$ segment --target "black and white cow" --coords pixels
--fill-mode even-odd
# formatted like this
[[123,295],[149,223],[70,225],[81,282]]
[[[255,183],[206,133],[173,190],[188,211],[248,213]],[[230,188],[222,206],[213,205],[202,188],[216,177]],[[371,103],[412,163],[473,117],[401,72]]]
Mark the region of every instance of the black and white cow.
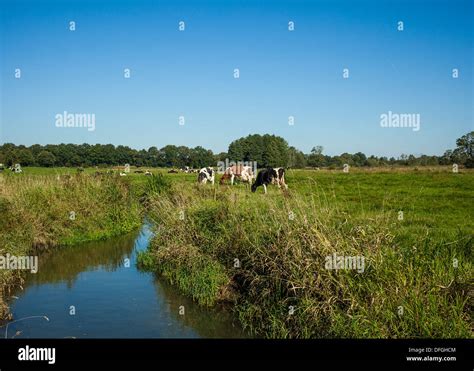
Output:
[[270,184],[276,184],[280,189],[282,185],[286,189],[288,188],[285,182],[285,168],[270,168],[261,170],[258,174],[256,180],[253,184],[251,188],[252,192],[255,192],[259,186],[264,186],[264,192],[267,193],[267,189],[266,186]]
[[285,169],[281,167],[277,168],[274,168],[275,172],[277,173],[277,177],[273,180],[275,185],[276,183],[280,189],[282,185],[285,189],[288,189],[288,187],[285,182]]
[[214,185],[215,175],[215,171],[210,167],[204,167],[199,171],[198,178],[198,183],[205,184],[208,182],[206,181],[210,181],[212,185]]

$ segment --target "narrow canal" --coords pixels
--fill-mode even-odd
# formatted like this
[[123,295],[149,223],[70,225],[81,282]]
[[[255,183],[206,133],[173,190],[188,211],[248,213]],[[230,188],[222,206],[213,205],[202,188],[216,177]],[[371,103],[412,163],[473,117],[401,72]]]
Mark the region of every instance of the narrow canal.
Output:
[[[147,248],[152,236],[150,226],[145,224],[140,231],[122,237],[70,247],[55,249],[41,255],[39,259],[39,271],[35,274],[28,274],[23,290],[17,292],[9,304],[15,320],[21,321],[9,323],[7,337],[12,338],[199,338],[227,338],[246,337],[228,311],[221,309],[210,309],[199,306],[160,278],[151,273],[142,272],[136,268],[136,257],[138,252]],[[0,336],[5,336],[6,327],[1,327]],[[36,317],[24,319],[31,316],[46,316],[48,320]]]

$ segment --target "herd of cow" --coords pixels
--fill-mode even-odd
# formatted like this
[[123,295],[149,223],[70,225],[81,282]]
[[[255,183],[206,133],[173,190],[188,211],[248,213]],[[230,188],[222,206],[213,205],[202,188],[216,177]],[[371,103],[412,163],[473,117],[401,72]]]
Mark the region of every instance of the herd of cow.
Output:
[[[253,171],[251,166],[235,165],[227,168],[224,172],[220,180],[220,184],[224,184],[226,180],[230,180],[230,184],[233,185],[235,179],[251,184],[253,180],[253,183],[251,187],[252,192],[255,192],[259,186],[263,186],[265,194],[267,191],[267,185],[274,184],[280,188],[283,186],[286,190],[288,187],[285,182],[285,168],[267,168],[260,170],[256,176]],[[205,184],[209,181],[212,184],[214,184],[216,172],[212,167],[203,167],[198,174],[198,183]]]
[[[288,187],[285,182],[285,168],[271,168],[271,167],[260,170],[256,176],[253,171],[251,166],[239,165],[234,165],[227,168],[224,172],[220,180],[220,184],[224,184],[226,180],[230,180],[230,184],[233,185],[235,180],[238,179],[242,182],[252,184],[251,187],[252,192],[256,191],[258,187],[263,186],[265,194],[267,192],[267,185],[274,184],[280,188],[283,186],[286,190]],[[212,167],[205,167],[199,170],[198,170],[187,167],[181,170],[187,173],[198,173],[198,183],[203,184],[209,182],[214,185],[216,172]],[[12,166],[8,169],[15,172],[21,172],[22,170],[19,166],[15,167]],[[136,170],[135,173],[144,173],[144,175],[151,175],[153,174],[149,171]],[[126,172],[120,171],[120,176],[127,176]],[[173,169],[168,172],[171,173],[176,173],[179,172]],[[3,164],[0,164],[0,170],[4,169]],[[120,170],[122,169],[118,167],[112,170]],[[83,171],[83,169],[79,167],[78,171]]]

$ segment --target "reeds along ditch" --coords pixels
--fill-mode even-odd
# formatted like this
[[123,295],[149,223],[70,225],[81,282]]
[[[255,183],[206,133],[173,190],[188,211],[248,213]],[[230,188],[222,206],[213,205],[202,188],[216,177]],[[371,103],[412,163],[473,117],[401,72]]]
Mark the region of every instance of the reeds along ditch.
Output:
[[[44,176],[5,175],[0,178],[0,255],[4,256],[8,254],[17,256],[38,255],[42,249],[58,246],[70,245],[86,241],[103,239],[126,232],[138,227],[141,222],[141,211],[139,203],[127,183],[118,177],[105,175],[99,176],[76,174],[78,175]],[[0,318],[4,318],[8,313],[4,301],[14,284],[21,282],[22,270],[0,270]]]
[[[376,214],[343,212],[342,204],[316,192],[304,197],[297,189],[284,193],[272,192],[268,195],[252,194],[243,187],[225,188],[201,187],[189,184],[174,185],[168,192],[150,200],[150,217],[156,222],[156,234],[149,251],[139,256],[139,263],[147,269],[156,271],[198,302],[208,306],[229,302],[243,325],[254,336],[288,338],[350,337],[354,338],[472,337],[472,309],[469,305],[469,290],[472,273],[472,238],[462,235],[453,242],[423,233],[406,238],[393,221],[397,217],[395,211],[383,211]],[[364,257],[363,273],[355,269],[327,269],[327,258],[334,255],[346,257]],[[452,265],[454,257],[461,263],[456,267]]]

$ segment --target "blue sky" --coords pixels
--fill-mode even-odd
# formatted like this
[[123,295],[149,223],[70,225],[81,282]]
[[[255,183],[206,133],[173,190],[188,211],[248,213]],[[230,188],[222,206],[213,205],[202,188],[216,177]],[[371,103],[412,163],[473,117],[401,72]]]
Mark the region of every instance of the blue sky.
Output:
[[[138,149],[169,144],[206,147],[216,152],[225,151],[232,140],[253,133],[281,135],[292,145],[306,152],[321,144],[329,155],[361,151],[367,154],[398,156],[403,153],[442,154],[445,149],[454,147],[456,138],[474,129],[473,118],[473,28],[474,18],[472,1],[190,1],[12,1],[0,0],[1,123],[0,142],[30,145],[36,143],[108,143],[127,145]],[[75,113],[95,113],[96,131],[79,128],[56,128],[55,115],[64,111]],[[421,114],[421,129],[416,132],[409,128],[381,128],[380,115],[388,112]],[[124,68],[131,68],[131,79],[123,78]],[[178,21],[186,22],[185,32],[178,31]],[[295,31],[288,32],[288,21],[295,21]],[[459,69],[459,78],[452,79],[452,68]],[[233,79],[234,68],[240,69],[240,79]],[[76,22],[76,31],[68,30],[70,20]],[[178,116],[185,116],[185,126],[178,125]],[[21,79],[15,79],[15,68],[21,68]],[[343,68],[349,68],[349,79],[343,79]],[[397,31],[398,21],[404,21],[404,31]],[[288,125],[288,116],[295,116],[295,125]]]

